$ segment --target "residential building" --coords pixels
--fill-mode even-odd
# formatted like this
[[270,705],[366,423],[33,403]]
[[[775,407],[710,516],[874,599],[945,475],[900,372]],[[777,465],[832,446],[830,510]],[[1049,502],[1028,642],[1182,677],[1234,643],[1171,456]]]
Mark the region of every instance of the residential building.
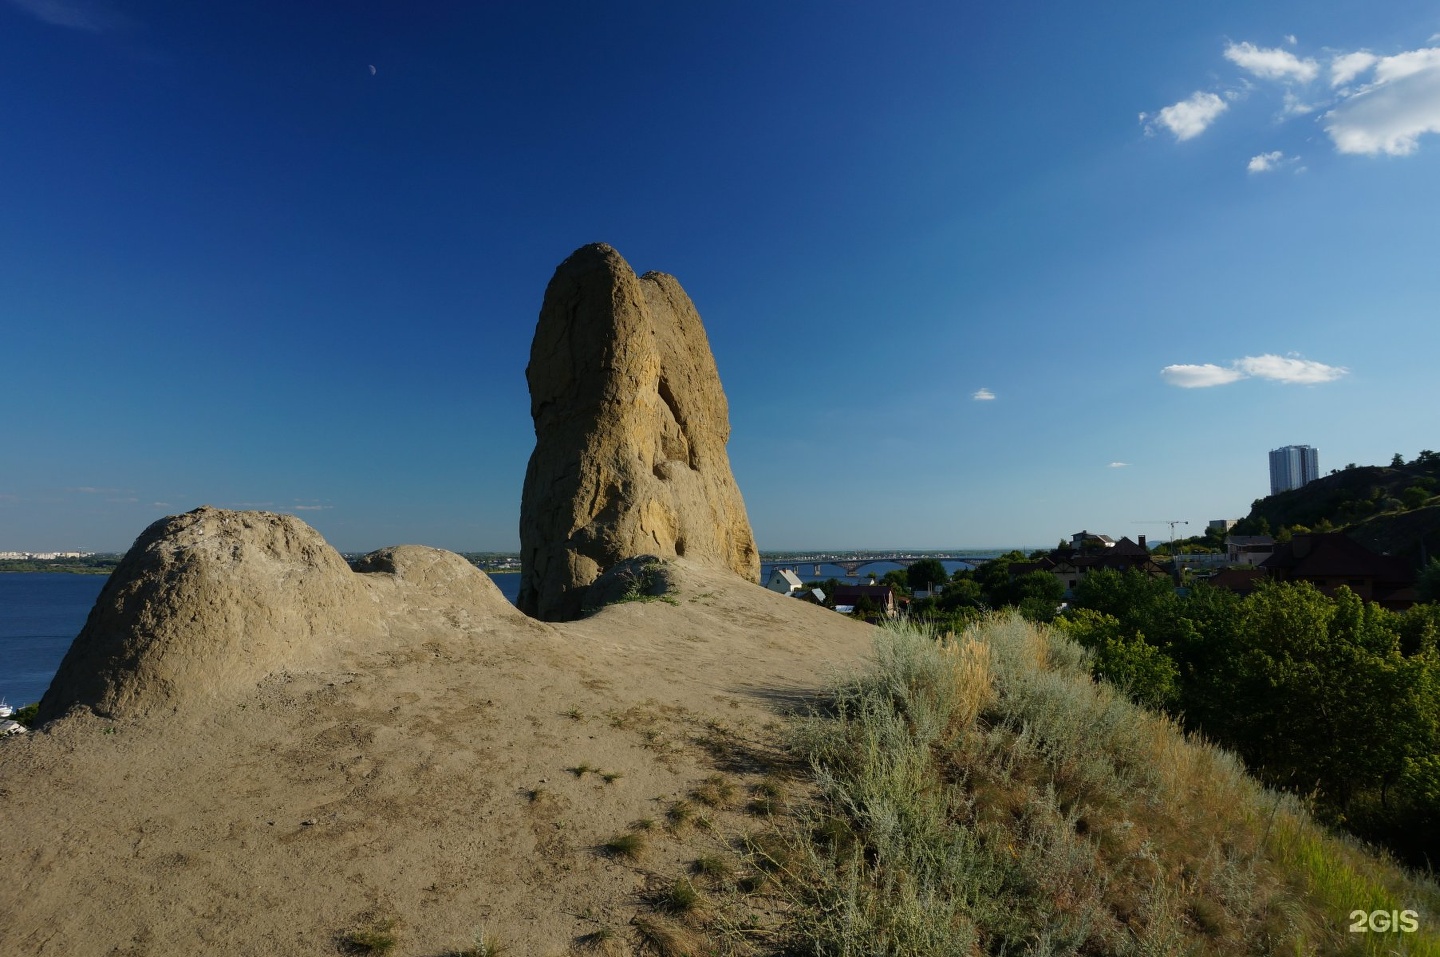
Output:
[[823,590],[815,588],[800,591],[794,594],[795,598],[803,602],[819,606],[824,606],[826,601],[826,596]]
[[803,588],[803,583],[792,569],[778,567],[773,569],[765,587],[780,594],[790,595]]
[[1113,547],[1116,543],[1108,535],[1089,533],[1087,529],[1071,536],[1071,548],[1084,551]]
[[1184,553],[1173,556],[1172,563],[1175,570],[1190,569],[1216,569],[1225,567],[1231,563],[1227,553],[1221,552],[1217,553]]
[[1361,598],[1395,610],[1407,609],[1417,601],[1415,571],[1402,559],[1373,552],[1342,533],[1296,534],[1289,543],[1276,546],[1273,554],[1260,565],[1273,581],[1309,581],[1328,595],[1344,586]]
[[1089,551],[1074,547],[1056,550],[1034,562],[1016,562],[1009,565],[1009,573],[1013,579],[1037,570],[1050,572],[1063,584],[1068,595],[1085,575],[1104,569],[1120,572],[1135,570],[1158,577],[1168,574],[1151,558],[1144,535],[1136,542],[1124,537],[1116,542],[1108,537],[1082,532],[1071,539],[1076,542],[1088,542],[1090,547]]
[[1273,450],[1269,454],[1270,479],[1272,495],[1285,491],[1299,488],[1319,477],[1318,454],[1317,450],[1307,445],[1292,445]]
[[1225,540],[1227,560],[1232,564],[1259,565],[1270,557],[1275,547],[1274,539],[1270,536],[1245,536],[1229,535]]
[[876,608],[879,614],[887,618],[896,618],[898,607],[894,590],[890,585],[861,585],[853,586],[843,585],[835,589],[833,597],[836,611],[849,614],[854,612],[856,605],[861,604],[861,599],[865,599]]
[[1222,533],[1228,533],[1238,522],[1238,520],[1232,519],[1220,519],[1218,520],[1210,520],[1208,523],[1208,528]]
[[1209,578],[1207,583],[1213,587],[1232,591],[1242,596],[1250,594],[1266,576],[1264,569],[1256,567],[1247,568],[1232,568],[1219,570]]

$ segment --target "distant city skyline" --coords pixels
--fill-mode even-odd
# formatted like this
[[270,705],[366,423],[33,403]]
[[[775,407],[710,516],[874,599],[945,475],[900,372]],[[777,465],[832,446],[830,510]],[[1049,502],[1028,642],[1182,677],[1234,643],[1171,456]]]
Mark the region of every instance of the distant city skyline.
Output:
[[1440,174],[1440,8],[1418,2],[1155,5],[734,4],[360,5],[161,5],[100,0],[0,0],[0,119],[6,132],[0,367],[9,405],[0,433],[0,549],[123,552],[152,520],[205,505],[296,513],[344,552],[412,542],[456,550],[516,551],[521,485],[534,439],[524,372],[543,291],[556,265],[583,243],[608,241],[637,269],[675,274],[702,315],[730,406],[730,458],[760,548],[1007,546],[1093,529],[1134,537],[1160,521],[1241,517],[1268,488],[1260,454],[1301,436],[1335,462],[1381,463],[1435,446],[1438,271],[1432,265]]

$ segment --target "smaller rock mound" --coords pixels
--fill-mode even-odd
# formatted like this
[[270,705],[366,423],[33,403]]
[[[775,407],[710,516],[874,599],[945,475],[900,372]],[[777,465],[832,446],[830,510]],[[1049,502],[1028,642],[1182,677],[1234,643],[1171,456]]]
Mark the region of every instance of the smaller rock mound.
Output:
[[398,587],[414,591],[415,596],[457,605],[476,604],[490,609],[498,598],[505,609],[514,611],[492,580],[463,557],[455,553],[423,546],[404,545],[387,547],[365,555],[354,564],[354,571],[371,575],[390,575]]
[[202,508],[155,522],[139,537],[110,578],[42,700],[38,720],[49,721],[80,705],[110,718],[162,710],[179,711],[197,702],[231,698],[252,688],[269,674],[316,665],[341,645],[373,644],[415,631],[410,624],[445,625],[451,633],[482,618],[511,617],[522,619],[486,575],[455,554],[416,546],[397,546],[364,557],[360,575],[313,529],[292,515]]

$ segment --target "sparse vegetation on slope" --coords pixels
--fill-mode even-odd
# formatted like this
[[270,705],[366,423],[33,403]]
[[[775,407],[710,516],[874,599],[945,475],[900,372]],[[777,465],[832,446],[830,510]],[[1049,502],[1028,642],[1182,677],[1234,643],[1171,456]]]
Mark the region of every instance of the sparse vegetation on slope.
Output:
[[[791,949],[818,955],[1126,954],[1437,953],[1438,889],[1316,826],[1295,799],[1261,789],[1226,751],[1185,739],[1169,719],[1143,709],[1090,676],[1084,650],[1061,635],[1015,617],[989,619],[957,640],[939,641],[905,626],[880,635],[877,670],[839,690],[832,712],[806,721],[795,744],[810,760],[819,793],[789,833],[785,852],[770,855],[790,902]],[[1411,933],[1350,932],[1356,911],[1413,911],[1419,928]]]
[[1275,534],[1283,542],[1296,533],[1344,530],[1350,537],[1372,549],[1419,563],[1422,555],[1434,551],[1440,523],[1440,454],[1426,449],[1408,463],[1398,453],[1388,466],[1359,466],[1351,464],[1298,488],[1254,500],[1250,513],[1233,530],[1233,534]]

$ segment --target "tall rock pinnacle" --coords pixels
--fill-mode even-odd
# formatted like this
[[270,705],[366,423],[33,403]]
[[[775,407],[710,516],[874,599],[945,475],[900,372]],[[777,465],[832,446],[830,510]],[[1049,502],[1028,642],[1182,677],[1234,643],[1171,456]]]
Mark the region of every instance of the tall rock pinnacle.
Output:
[[604,571],[623,559],[645,554],[686,559],[731,570],[753,582],[759,577],[759,555],[725,448],[729,435],[728,406],[700,317],[675,277],[652,272],[638,278],[623,258],[609,245],[591,244],[576,251],[558,267],[547,288],[526,371],[537,440],[525,477],[520,522],[522,573],[519,608],[545,621],[579,618],[584,590]]

